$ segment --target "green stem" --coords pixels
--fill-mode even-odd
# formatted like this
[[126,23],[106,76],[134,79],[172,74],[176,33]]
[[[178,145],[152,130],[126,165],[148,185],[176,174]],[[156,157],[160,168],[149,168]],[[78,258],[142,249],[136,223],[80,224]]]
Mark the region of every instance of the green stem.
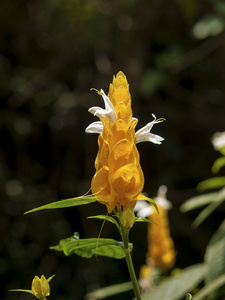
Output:
[[126,261],[128,268],[130,276],[132,282],[135,295],[137,300],[141,300],[141,297],[138,283],[135,272],[131,256],[130,252],[128,239],[129,233],[129,229],[124,228],[122,224],[121,225],[121,234],[123,241],[124,245],[124,249]]
[[126,257],[126,260],[130,276],[132,282],[135,295],[137,300],[141,300],[141,297],[138,283],[135,272],[133,265],[132,259],[130,254],[130,250],[128,249],[124,249]]

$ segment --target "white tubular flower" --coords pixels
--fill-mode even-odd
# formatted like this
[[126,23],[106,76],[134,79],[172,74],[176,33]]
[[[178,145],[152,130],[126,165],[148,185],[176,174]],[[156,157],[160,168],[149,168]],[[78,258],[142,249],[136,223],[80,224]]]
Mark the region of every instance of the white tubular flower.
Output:
[[152,115],[154,119],[153,121],[149,123],[145,126],[136,132],[136,144],[140,143],[141,142],[147,141],[152,142],[156,144],[161,144],[161,142],[165,139],[157,135],[150,133],[151,130],[154,124],[156,124],[161,122],[165,119],[158,119],[158,121],[153,113]]
[[98,92],[103,98],[105,105],[105,109],[98,107],[91,107],[88,111],[93,114],[93,115],[98,117],[103,120],[106,118],[104,117],[108,117],[108,118],[113,124],[116,120],[117,116],[114,108],[110,100],[106,95],[102,89]]
[[225,132],[217,132],[213,135],[212,139],[212,143],[215,150],[219,150],[221,148],[225,146]]
[[154,210],[152,206],[146,201],[140,201],[142,200],[138,201],[137,200],[136,206],[134,208],[134,212],[138,213],[137,214],[137,217],[141,218],[145,218],[153,214]]
[[158,190],[157,197],[154,198],[155,202],[166,210],[168,210],[172,208],[172,206],[171,202],[167,200],[166,195],[167,191],[167,187],[165,185],[161,185]]
[[103,125],[101,121],[97,121],[92,123],[86,128],[85,132],[88,133],[94,133],[101,134],[101,133],[103,129]]
[[[137,201],[135,208],[134,206],[134,210],[137,214],[137,217],[144,218],[145,218],[153,214],[155,211],[151,204],[150,205],[147,201],[143,201],[139,200],[141,201]],[[167,187],[165,185],[161,185],[158,190],[157,195],[154,199],[157,205],[161,206],[163,209],[168,210],[172,208],[172,206],[171,202],[167,200],[166,195],[167,191]]]

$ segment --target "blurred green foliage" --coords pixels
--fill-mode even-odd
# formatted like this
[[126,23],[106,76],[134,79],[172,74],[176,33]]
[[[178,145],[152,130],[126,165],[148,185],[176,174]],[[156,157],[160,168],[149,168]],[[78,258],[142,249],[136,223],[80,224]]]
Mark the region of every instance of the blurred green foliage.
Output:
[[[187,1],[177,0],[113,0],[24,0],[12,1],[2,0],[0,4],[0,194],[1,198],[0,221],[1,226],[0,263],[0,273],[3,277],[0,299],[29,299],[24,296],[8,294],[7,290],[11,288],[26,288],[35,274],[57,274],[52,285],[52,297],[57,300],[70,299],[83,299],[83,295],[99,287],[127,281],[129,275],[121,272],[121,266],[107,258],[99,260],[81,261],[76,258],[66,258],[46,249],[51,245],[78,230],[83,237],[97,237],[101,224],[99,220],[86,220],[87,215],[106,212],[101,205],[93,204],[89,207],[23,216],[25,211],[60,199],[82,195],[88,191],[94,171],[94,161],[97,150],[97,136],[89,136],[84,133],[85,128],[93,121],[86,110],[98,101],[101,107],[101,98],[90,92],[90,88],[103,88],[106,92],[113,75],[122,70],[127,76],[132,95],[134,116],[138,118],[140,127],[150,121],[152,113],[167,120],[157,131],[166,140],[161,147],[142,144],[139,148],[146,183],[145,190],[151,198],[161,184],[167,184],[169,191],[169,198],[174,205],[174,209],[170,216],[172,220],[171,230],[174,237],[178,253],[177,266],[183,267],[200,262],[209,238],[219,225],[224,212],[223,206],[201,232],[192,233],[189,227],[195,215],[180,216],[178,208],[185,199],[194,195],[196,184],[210,176],[209,165],[217,158],[208,140],[214,132],[224,130],[225,93],[224,78],[224,21],[225,7],[222,0],[191,0]],[[134,261],[137,270],[143,263],[146,247],[145,224],[139,224],[131,241],[140,245],[135,254]],[[108,237],[115,233],[109,224],[105,226],[102,234]],[[196,236],[201,233],[202,239]]]

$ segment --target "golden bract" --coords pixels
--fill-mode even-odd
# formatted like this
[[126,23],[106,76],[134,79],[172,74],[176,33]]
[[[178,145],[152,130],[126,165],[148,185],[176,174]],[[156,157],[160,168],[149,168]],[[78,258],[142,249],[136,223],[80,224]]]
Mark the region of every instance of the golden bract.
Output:
[[159,213],[155,212],[150,216],[151,220],[158,225],[152,224],[147,224],[150,228],[148,231],[148,239],[149,247],[147,257],[148,261],[152,267],[163,270],[169,270],[174,266],[175,262],[176,252],[174,248],[174,243],[170,235],[169,223],[168,218],[168,214],[167,210],[162,207],[157,203]]
[[132,120],[131,100],[128,83],[125,76],[122,72],[119,72],[116,77],[114,77],[113,82],[110,86],[108,96],[113,106],[116,113],[116,119],[113,124],[107,117],[103,119],[100,118],[103,124],[103,130],[98,139],[99,149],[95,163],[96,171],[91,183],[92,192],[98,197],[100,201],[106,204],[110,214],[116,206],[118,210],[132,208],[135,206],[138,195],[143,191],[144,180],[143,174],[139,162],[139,154],[136,146],[135,127],[137,123],[137,120]]

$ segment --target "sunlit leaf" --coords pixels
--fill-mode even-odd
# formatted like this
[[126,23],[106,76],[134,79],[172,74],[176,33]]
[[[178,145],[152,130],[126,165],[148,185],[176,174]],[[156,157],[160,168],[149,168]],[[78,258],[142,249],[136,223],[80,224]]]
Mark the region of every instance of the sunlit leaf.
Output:
[[98,199],[96,196],[86,196],[84,197],[79,197],[66,199],[50,203],[31,210],[26,212],[25,214],[42,210],[52,209],[63,208],[72,207],[87,204],[92,203],[99,200]]
[[225,220],[211,239],[207,247],[206,252],[205,258],[207,274],[206,272],[206,283],[208,284],[215,280],[217,278],[224,274],[225,274],[225,259],[224,261],[225,253]]
[[221,154],[225,156],[225,145],[221,147],[220,146],[219,150]]
[[[85,258],[90,258],[95,255],[99,256],[103,256],[112,257],[117,259],[121,259],[125,257],[125,253],[123,247],[123,243],[117,241],[113,239],[95,238],[81,239],[75,239],[72,237],[61,240],[58,245],[49,248],[58,251],[63,251],[66,256],[68,256],[74,254],[78,255]],[[130,244],[130,251],[132,248],[132,244]]]
[[140,194],[138,197],[138,201],[141,201],[145,200],[152,204],[155,208],[157,212],[159,212],[158,209],[156,202],[152,199],[148,197],[143,194]]
[[29,293],[33,295],[33,292],[31,290],[21,289],[10,289],[9,292],[24,292]]
[[98,289],[92,292],[87,294],[85,297],[85,299],[97,299],[95,300],[102,299],[106,299],[107,297],[122,293],[133,289],[133,286],[131,282],[124,282],[126,283],[117,284],[103,288]]
[[[199,300],[208,299],[208,298],[211,294],[215,294],[213,293],[222,286],[225,285],[225,274],[222,275],[202,288],[194,297],[194,300]],[[213,299],[221,299],[219,298],[215,298],[213,295]]]
[[197,197],[192,197],[186,201],[180,206],[180,210],[183,212],[188,212],[188,211],[196,209],[209,204],[215,201],[216,198],[217,200],[218,192],[214,192],[212,193],[207,194],[196,196]]
[[189,293],[187,293],[186,296],[186,300],[192,300],[192,295]]
[[149,223],[156,224],[155,222],[151,221],[151,220],[146,218],[136,217],[135,220],[135,222],[145,222]]
[[217,173],[219,172],[221,168],[225,166],[225,157],[219,157],[214,163],[212,167],[212,171],[213,173]]
[[180,208],[182,212],[186,212],[206,205],[210,204],[200,212],[198,216],[194,221],[192,225],[194,226],[192,227],[197,227],[224,201],[225,201],[225,187],[217,192],[207,194],[198,196],[197,197],[193,197],[186,201]]
[[213,212],[221,203],[217,202],[215,203],[211,203],[213,204],[209,205],[201,211],[197,217],[192,224],[193,227],[196,228]]
[[220,188],[225,186],[225,176],[220,176],[222,177],[214,177],[203,181],[198,184],[197,189],[200,191],[204,191],[208,189],[215,189]]
[[211,15],[206,15],[204,16],[194,25],[193,30],[193,35],[198,39],[204,39],[210,36],[214,36],[218,35],[224,31],[225,25],[224,19],[218,15],[217,15],[209,14]]
[[116,225],[117,228],[120,232],[120,227],[118,223],[115,218],[112,217],[107,215],[98,215],[94,216],[89,216],[88,219],[94,219],[92,218],[106,220]]
[[166,279],[152,290],[142,296],[142,300],[179,300],[186,295],[189,291],[198,286],[199,283],[203,280],[205,273],[205,268],[204,264],[197,264],[199,265],[194,265],[185,269],[182,270],[180,275],[176,277],[171,277],[167,279]]

